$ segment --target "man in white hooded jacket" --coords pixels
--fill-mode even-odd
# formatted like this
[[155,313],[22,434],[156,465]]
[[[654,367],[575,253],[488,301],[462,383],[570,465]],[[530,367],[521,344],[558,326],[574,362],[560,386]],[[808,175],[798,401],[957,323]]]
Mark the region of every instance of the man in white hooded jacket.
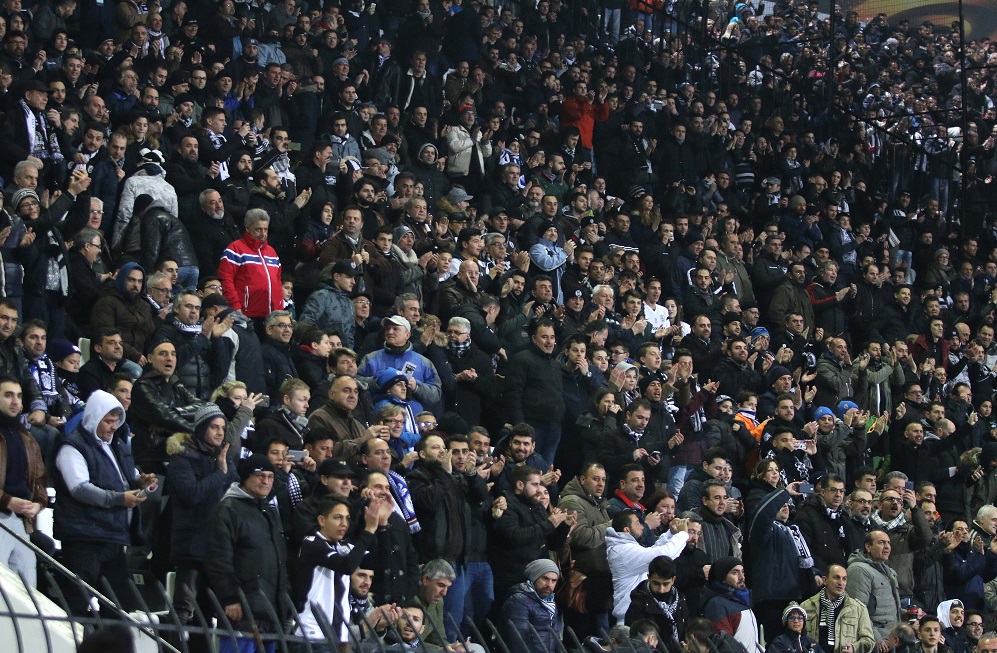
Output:
[[613,582],[614,594],[613,615],[622,623],[630,604],[630,594],[648,575],[648,566],[653,559],[662,555],[675,559],[681,554],[688,540],[687,519],[675,518],[670,522],[668,530],[661,535],[652,546],[645,547],[639,543],[644,527],[636,514],[629,510],[618,513],[613,519],[612,525],[606,532],[607,555]]

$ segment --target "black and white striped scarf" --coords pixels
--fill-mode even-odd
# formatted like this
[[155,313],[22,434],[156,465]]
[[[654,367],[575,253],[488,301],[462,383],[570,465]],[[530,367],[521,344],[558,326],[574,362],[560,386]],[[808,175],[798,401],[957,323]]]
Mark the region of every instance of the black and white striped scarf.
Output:
[[825,628],[827,633],[826,637],[828,645],[833,649],[835,644],[835,626],[838,611],[842,607],[845,595],[843,594],[833,601],[827,597],[825,589],[821,589],[819,593],[819,632],[823,632]]

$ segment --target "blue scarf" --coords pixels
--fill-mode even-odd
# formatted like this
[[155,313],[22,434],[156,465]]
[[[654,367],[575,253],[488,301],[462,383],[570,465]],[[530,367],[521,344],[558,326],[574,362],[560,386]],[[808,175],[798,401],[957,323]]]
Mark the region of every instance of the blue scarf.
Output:
[[389,470],[387,476],[392,491],[399,499],[398,505],[407,523],[412,534],[419,532],[421,528],[414,509],[414,505],[407,485],[402,477],[396,472]]
[[740,590],[731,587],[725,583],[719,581],[715,581],[710,584],[710,588],[717,593],[722,595],[725,594],[734,600],[742,603],[746,606],[750,606],[750,590],[746,589]]

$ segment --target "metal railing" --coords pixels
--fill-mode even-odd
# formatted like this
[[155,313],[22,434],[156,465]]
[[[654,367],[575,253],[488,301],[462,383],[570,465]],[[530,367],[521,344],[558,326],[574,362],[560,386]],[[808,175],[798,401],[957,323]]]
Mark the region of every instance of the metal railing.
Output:
[[[220,601],[210,587],[206,592],[215,616],[212,621],[194,601],[192,622],[182,622],[166,589],[158,580],[152,582],[155,610],[133,580],[128,579],[129,602],[139,606],[135,612],[127,612],[107,580],[102,578],[102,591],[93,587],[45,551],[0,522],[0,529],[17,538],[34,552],[39,562],[39,585],[47,589],[46,595],[63,611],[59,614],[47,614],[34,589],[23,573],[17,574],[32,605],[31,611],[19,610],[10,591],[0,581],[0,621],[9,620],[14,634],[14,642],[0,642],[1,650],[37,653],[69,653],[65,646],[57,643],[52,628],[54,624],[66,625],[72,631],[75,652],[86,635],[111,623],[130,627],[136,636],[137,651],[156,650],[162,653],[191,653],[191,637],[205,637],[214,652],[221,641],[227,640],[238,646],[238,641],[248,639],[255,642],[257,651],[264,651],[272,643],[278,653],[311,652],[320,645],[340,652],[393,653],[404,649],[397,644],[403,640],[395,624],[391,623],[379,634],[365,616],[359,626],[335,604],[338,620],[347,625],[348,643],[341,646],[335,628],[320,605],[309,604],[325,640],[318,642],[297,634],[299,625],[296,618],[284,623],[271,603],[263,598],[268,623],[283,624],[283,628],[261,629],[245,595],[240,589],[239,599],[249,630],[237,630],[227,617]],[[484,634],[472,620],[465,619],[464,624],[472,636],[466,638],[450,614],[444,616],[466,650],[477,644],[487,653],[550,653],[535,643],[543,640],[538,629],[529,623],[530,645],[525,641],[516,628],[508,628],[506,635],[490,620],[483,620]],[[581,642],[573,630],[566,626],[562,635],[556,632],[546,623],[543,630],[556,643],[557,653],[582,653],[593,649]],[[73,614],[59,580],[86,596],[92,608],[87,615]],[[609,650],[620,653],[645,653],[650,647],[627,640],[614,644],[604,630],[601,635]],[[35,631],[40,627],[43,641],[28,640],[26,633]],[[296,615],[291,598],[285,595],[279,600]],[[418,650],[422,653],[430,652],[420,638]]]

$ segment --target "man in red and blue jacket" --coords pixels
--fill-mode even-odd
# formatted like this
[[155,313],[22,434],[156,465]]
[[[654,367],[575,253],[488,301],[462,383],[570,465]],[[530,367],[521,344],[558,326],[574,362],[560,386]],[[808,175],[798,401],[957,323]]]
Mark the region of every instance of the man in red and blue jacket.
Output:
[[281,262],[275,251],[267,242],[270,218],[266,212],[260,209],[250,209],[245,215],[245,232],[242,238],[229,244],[222,254],[218,269],[218,276],[223,287],[223,293],[232,308],[241,311],[245,316],[255,319],[266,318],[272,311],[284,309],[281,276]]

